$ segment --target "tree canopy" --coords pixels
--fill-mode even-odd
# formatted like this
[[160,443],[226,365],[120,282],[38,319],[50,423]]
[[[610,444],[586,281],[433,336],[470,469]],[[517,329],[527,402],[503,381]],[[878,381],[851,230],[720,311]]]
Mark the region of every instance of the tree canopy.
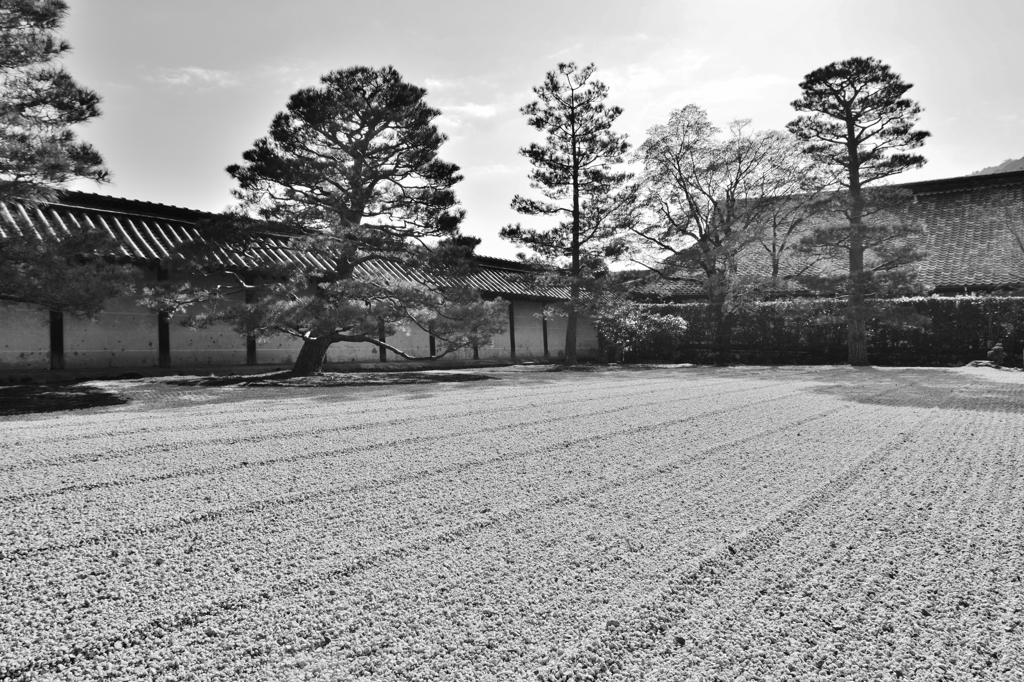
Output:
[[72,179],[83,178],[104,181],[109,175],[98,152],[89,144],[78,139],[71,126],[85,123],[99,115],[100,96],[77,83],[57,62],[70,48],[70,44],[55,35],[67,13],[67,4],[61,0],[0,0],[0,197],[13,198],[32,203],[53,199],[57,191]]
[[[251,245],[255,234],[270,232],[286,236],[292,249],[318,254],[323,265],[282,268],[271,264],[247,275],[248,303],[221,310],[219,319],[229,319],[240,332],[260,335],[285,333],[305,340],[294,369],[297,373],[319,372],[330,345],[337,342],[368,342],[408,357],[405,351],[384,341],[381,333],[392,334],[402,325],[417,325],[442,342],[440,356],[464,346],[486,343],[502,319],[494,304],[480,300],[477,293],[458,283],[477,241],[459,234],[459,225],[464,215],[452,188],[462,179],[458,167],[437,157],[445,138],[432,122],[441,113],[424,103],[425,89],[406,83],[393,67],[375,69],[358,66],[322,75],[320,86],[300,89],[290,97],[285,110],[274,117],[268,133],[243,154],[243,162],[226,168],[239,185],[235,192],[245,215],[225,215],[220,221],[224,238]],[[165,291],[150,297],[151,303],[172,308],[204,299],[200,294]],[[432,276],[415,277],[429,270]],[[395,276],[400,271],[413,277]]]
[[515,195],[510,206],[523,215],[549,217],[558,221],[546,230],[527,229],[518,224],[503,227],[501,237],[533,250],[545,264],[564,270],[565,276],[552,278],[569,288],[565,363],[576,364],[576,325],[582,302],[581,292],[589,290],[588,300],[595,300],[597,283],[606,270],[605,259],[622,253],[622,239],[632,218],[634,191],[629,184],[632,174],[615,168],[623,162],[629,147],[626,137],[613,131],[612,126],[623,110],[619,107],[605,105],[609,90],[605,84],[593,78],[594,64],[580,68],[574,63],[561,63],[556,70],[547,73],[542,85],[532,88],[538,99],[520,109],[531,127],[545,134],[544,144],[532,143],[519,151],[531,162],[530,185],[541,192],[544,199],[533,199]]
[[[0,201],[17,202],[30,207],[41,202],[54,200],[68,182],[81,177],[103,182],[110,177],[99,153],[89,144],[78,139],[73,127],[99,116],[100,96],[78,84],[58,63],[71,46],[56,35],[66,15],[68,6],[61,0],[0,0]],[[10,213],[16,224],[7,226],[0,238],[0,301],[32,305],[78,316],[95,316],[110,298],[131,291],[135,277],[133,269],[107,261],[106,256],[114,250],[109,238],[99,233],[80,233],[58,238],[33,228],[17,211]]]
[[[711,122],[705,110],[693,104],[672,112],[667,124],[653,126],[634,156],[644,169],[639,177],[642,218],[632,229],[638,244],[632,259],[665,280],[693,281],[704,286],[716,317],[717,331],[712,343],[715,354],[728,347],[728,320],[732,307],[779,284],[777,277],[780,258],[791,245],[793,231],[808,213],[820,193],[820,177],[801,159],[794,139],[780,131],[753,131],[748,120],[733,121],[725,133]],[[764,247],[771,259],[771,277],[761,276],[762,268],[744,274],[739,266],[740,254]]]

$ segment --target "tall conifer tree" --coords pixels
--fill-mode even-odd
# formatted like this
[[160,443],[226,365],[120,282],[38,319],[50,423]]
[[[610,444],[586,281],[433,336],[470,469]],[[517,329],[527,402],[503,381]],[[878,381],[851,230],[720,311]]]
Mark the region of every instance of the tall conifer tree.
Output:
[[[70,45],[56,35],[67,13],[67,4],[61,0],[0,0],[0,200],[32,205],[55,199],[67,183],[80,177],[105,182],[109,176],[99,153],[89,144],[78,139],[72,127],[99,116],[100,96],[81,86],[59,65],[60,58],[70,50]],[[109,239],[100,233],[86,232],[58,239],[25,225],[17,211],[10,214],[17,224],[0,231],[0,301],[33,305],[48,309],[55,314],[96,315],[108,299],[131,290],[135,274],[130,268],[109,263],[103,257],[113,249]]]
[[566,364],[577,364],[577,322],[581,306],[581,292],[591,288],[604,269],[604,256],[615,255],[621,250],[620,239],[631,219],[632,191],[628,186],[631,174],[615,170],[629,148],[625,136],[612,131],[612,125],[622,112],[620,107],[606,105],[608,86],[592,77],[596,69],[593,64],[580,68],[574,63],[561,63],[556,70],[548,73],[542,85],[532,89],[539,99],[521,108],[531,127],[547,135],[544,144],[532,143],[519,151],[532,163],[531,187],[541,190],[545,201],[515,196],[511,205],[518,213],[559,218],[558,224],[547,230],[526,229],[517,224],[504,227],[501,233],[504,238],[532,249],[548,264],[567,267],[569,293],[567,329],[564,354]]
[[870,187],[907,170],[923,166],[925,157],[909,152],[922,146],[929,133],[914,128],[923,109],[905,95],[912,85],[905,82],[887,65],[874,58],[852,58],[811,71],[800,84],[803,95],[791,105],[799,112],[807,112],[789,123],[788,129],[805,143],[804,150],[824,167],[832,170],[843,189],[838,203],[846,221],[823,226],[806,243],[810,248],[848,255],[848,273],[839,284],[848,297],[847,313],[849,364],[868,365],[866,324],[872,295],[897,292],[911,283],[907,266],[923,256],[913,245],[914,227],[900,221],[901,205],[910,199],[909,193],[889,187]]

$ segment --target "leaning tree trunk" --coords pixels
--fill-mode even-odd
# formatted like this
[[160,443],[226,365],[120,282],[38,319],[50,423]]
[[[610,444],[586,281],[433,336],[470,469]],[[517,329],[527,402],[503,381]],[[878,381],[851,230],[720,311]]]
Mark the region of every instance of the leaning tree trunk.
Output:
[[306,338],[293,367],[292,374],[302,376],[320,374],[329,348],[332,344],[331,333],[320,334],[314,338]]

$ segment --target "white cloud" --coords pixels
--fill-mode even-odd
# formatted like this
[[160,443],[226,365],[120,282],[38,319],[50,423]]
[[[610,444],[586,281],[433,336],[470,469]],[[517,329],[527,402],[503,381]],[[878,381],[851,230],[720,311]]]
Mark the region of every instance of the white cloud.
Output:
[[693,101],[699,104],[703,103],[716,104],[738,101],[760,99],[764,90],[777,86],[787,86],[792,84],[792,79],[778,74],[750,74],[748,75],[737,75],[727,79],[707,81],[689,90]]
[[454,129],[460,128],[465,124],[474,120],[480,121],[494,118],[502,111],[502,107],[490,104],[465,103],[456,105],[434,105],[443,113],[436,120],[439,126],[443,128]]
[[627,96],[640,93],[646,97],[659,90],[676,87],[701,69],[710,59],[709,55],[686,51],[678,53],[662,50],[650,55],[647,59],[624,66],[598,70],[597,77],[608,84],[613,95],[620,94]]
[[429,90],[434,90],[451,88],[459,84],[457,81],[446,80],[430,78],[426,78],[424,81],[424,86]]
[[491,164],[487,165],[467,167],[470,172],[475,176],[488,175],[497,175],[522,172],[521,168],[514,167],[508,164]]
[[164,84],[179,87],[231,87],[239,84],[239,79],[236,74],[226,71],[189,66],[170,69],[162,69],[159,74],[151,79]]
[[[584,44],[579,42],[572,45],[553,52],[546,55],[545,61],[561,60],[567,57],[571,58],[583,52]],[[581,66],[590,62],[578,62]]]
[[499,110],[495,105],[484,105],[472,103],[468,103],[460,105],[451,105],[443,107],[445,112],[454,114],[461,117],[488,119],[497,115]]

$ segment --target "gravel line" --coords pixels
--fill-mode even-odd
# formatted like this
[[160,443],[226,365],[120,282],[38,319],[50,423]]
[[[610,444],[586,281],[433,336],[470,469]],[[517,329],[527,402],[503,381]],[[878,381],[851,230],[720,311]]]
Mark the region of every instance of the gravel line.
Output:
[[[205,433],[148,459],[132,436],[92,469],[73,463],[15,472],[0,510],[21,525],[0,541],[0,680],[133,679],[187,680],[376,679],[388,680],[1021,679],[1024,554],[1024,384],[938,370],[815,370],[663,371],[574,375],[444,386],[440,392],[366,389],[364,402],[311,400],[302,392],[252,391],[281,398],[220,404],[210,439],[230,435],[215,424],[237,414],[255,417],[246,428],[263,461],[241,464],[242,449],[204,442]],[[111,411],[76,416],[62,431],[61,457],[96,451],[103,431],[131,430]],[[298,425],[342,427],[364,439],[344,453],[322,447],[284,456]],[[414,439],[388,435],[399,408]],[[14,440],[44,443],[26,419]],[[200,414],[190,408],[178,424],[190,429]],[[176,415],[163,410],[160,429],[168,434]],[[93,435],[80,443],[72,437],[78,424]]]
[[[591,679],[700,680],[756,680],[774,678],[817,680],[979,679],[1022,680],[1024,593],[1020,581],[1024,571],[1024,515],[1021,510],[1022,450],[1019,444],[1024,425],[1019,419],[1011,431],[997,415],[973,412],[969,421],[944,421],[963,399],[956,394],[902,447],[889,451],[848,488],[813,513],[806,514],[750,557],[741,551],[730,562],[696,571],[693,580],[675,589],[618,630],[614,647],[593,647],[601,658],[580,657]],[[544,679],[585,679],[564,665],[548,672]],[[964,441],[975,446],[965,453]]]
[[[516,439],[511,441],[499,431],[481,434],[486,437],[454,452],[445,440],[424,439],[400,448],[370,448],[350,454],[360,455],[356,460],[336,461],[330,453],[306,462],[289,461],[258,467],[239,466],[214,476],[198,474],[146,482],[131,486],[130,496],[143,503],[126,505],[125,491],[118,487],[97,488],[46,498],[31,498],[8,505],[0,519],[0,559],[54,549],[104,542],[113,537],[167,529],[233,514],[261,511],[277,505],[302,503],[313,497],[330,497],[352,486],[385,484],[392,480],[429,475],[433,471],[479,465],[497,457],[515,456],[549,447],[549,442],[529,448],[529,440],[553,439],[557,447],[569,448],[617,434],[637,433],[699,418],[725,425],[743,405],[724,406],[712,411],[665,419],[659,412],[674,413],[670,404],[652,406],[638,418],[645,420],[625,427],[603,418],[581,428],[581,435],[561,436],[562,425],[554,423],[534,437],[531,429],[519,428]],[[769,396],[748,406],[756,408],[769,401],[781,405],[796,400],[791,397]],[[455,463],[440,468],[435,465],[454,456]]]
[[[618,454],[637,442],[636,435],[591,444],[591,463],[563,455],[561,476],[545,451],[535,455],[532,461],[502,462],[483,471],[463,473],[459,488],[453,488],[450,476],[434,482],[433,490],[420,482],[393,492],[393,504],[381,499],[378,490],[365,491],[349,500],[349,508],[332,507],[329,517],[314,509],[306,518],[287,518],[274,529],[264,517],[253,517],[259,527],[235,528],[228,525],[209,528],[228,538],[242,537],[250,544],[253,533],[292,533],[305,547],[287,543],[288,538],[275,535],[275,552],[284,557],[306,555],[308,568],[310,538],[330,537],[336,530],[324,526],[323,519],[334,520],[345,533],[346,551],[326,554],[312,562],[313,567],[347,561],[349,566],[329,572],[346,574],[375,562],[374,554],[385,558],[407,554],[409,546],[432,547],[438,537],[454,536],[442,521],[447,515],[453,528],[465,519],[467,507],[485,513],[485,526],[511,514],[522,515],[525,509],[557,505],[592,490],[622,486],[623,482],[614,478],[639,469],[636,462],[623,462]],[[187,554],[189,548],[145,534],[146,546],[136,544],[117,552],[122,571],[102,570],[111,563],[107,545],[88,556],[74,551],[65,553],[95,570],[79,570],[72,585],[66,584],[55,603],[30,607],[50,611],[77,611],[76,621],[100,616],[108,628],[123,627],[110,612],[109,604],[123,601],[129,593],[135,597],[125,607],[127,616],[134,619],[172,604],[175,608],[188,596],[175,593],[173,569],[176,550]],[[193,566],[201,565],[204,577],[217,583],[223,609],[251,598],[252,570],[239,575],[237,567],[248,564],[256,555],[265,555],[271,549],[261,545],[249,552],[216,544],[192,558],[178,577],[188,586],[194,586]],[[66,559],[46,555],[35,562],[32,571],[8,573],[8,596],[32,590],[36,585],[59,581]],[[676,452],[686,437],[665,438],[657,431],[640,440],[653,452]],[[23,624],[31,621],[31,614],[15,611],[7,615],[9,626],[2,629],[29,636]],[[368,527],[356,534],[352,517],[361,511],[364,516],[374,509],[379,510],[364,522]],[[706,449],[703,454],[763,435],[763,430],[741,439],[731,439]],[[500,496],[510,484],[521,488],[502,508]],[[416,537],[410,546],[409,535],[428,520],[431,524],[421,531],[424,541]],[[642,480],[662,472],[663,464],[638,475]],[[579,492],[568,486],[576,477],[586,479]],[[116,592],[103,587],[114,578],[122,587]],[[381,533],[393,533],[393,544],[381,543]],[[153,595],[156,605],[146,605],[139,595]],[[230,595],[236,586],[244,587],[239,599]],[[464,532],[476,530],[481,525],[471,521]],[[175,622],[194,620],[189,616],[175,616]],[[265,562],[264,566],[272,574],[278,567]],[[61,640],[75,637],[50,631]],[[425,509],[408,509],[419,500]],[[682,456],[684,461],[694,458],[694,451]],[[803,421],[817,420],[822,415],[812,415]],[[452,500],[453,491],[462,491]],[[386,513],[393,508],[400,514]]]
[[[646,492],[649,492],[650,485],[649,474],[641,477],[641,481],[644,487],[635,489],[626,497],[633,498]],[[833,424],[826,428],[820,430],[818,441],[824,442],[831,438],[831,434],[835,429],[838,424]],[[779,429],[777,423],[774,429],[756,429],[749,438],[755,438],[760,435],[764,435],[765,432],[778,431]],[[656,438],[648,438],[648,440],[654,440],[648,444],[650,444],[650,450],[658,450],[666,444],[663,442],[658,442]],[[711,424],[712,430],[714,431],[721,430],[722,425]],[[340,576],[345,576],[350,572],[346,570],[340,571],[342,572],[334,571]],[[185,623],[195,620],[193,616],[189,616],[184,619]],[[612,487],[616,488],[622,486],[622,483],[617,482],[612,484]],[[449,537],[462,537],[465,534],[456,534],[453,536],[450,531]],[[564,522],[560,522],[553,527],[560,528],[564,526]],[[676,499],[677,496],[673,495],[667,495],[665,499]],[[427,543],[426,547],[430,547],[437,543],[435,541]],[[759,456],[753,456],[756,458],[752,461],[759,461],[763,458]],[[386,508],[386,504],[382,506],[377,506],[377,509]],[[620,592],[623,587],[627,586],[631,583],[627,582],[625,585],[620,587]],[[728,442],[729,445],[734,445],[737,441]],[[656,472],[662,474],[666,473],[666,470],[664,470]],[[230,606],[231,602],[223,604],[221,606]],[[315,532],[314,536],[321,536],[324,534],[319,534]],[[870,421],[877,421],[877,419],[872,417]],[[542,503],[542,509],[548,503]],[[243,603],[252,600],[244,599]],[[783,424],[781,428],[785,429],[786,425]],[[472,524],[470,524],[471,529],[475,529]],[[870,422],[864,422],[864,425],[868,424]],[[621,443],[615,443],[616,447]],[[183,622],[179,618],[178,623]],[[854,420],[855,424],[859,420]],[[555,503],[559,502],[556,498]],[[732,474],[736,474],[734,470]],[[489,526],[489,523],[484,524]],[[109,621],[109,619],[105,619],[104,620]]]
[[[87,454],[107,455],[110,451],[109,439],[127,437],[145,447],[167,444],[187,446],[194,442],[196,432],[200,432],[199,443],[209,439],[207,431],[228,428],[249,436],[250,427],[260,431],[269,415],[278,428],[283,424],[295,424],[294,434],[310,428],[323,428],[323,418],[342,421],[351,416],[358,417],[358,426],[394,426],[465,413],[466,406],[460,401],[430,400],[411,400],[417,396],[451,392],[459,387],[444,386],[414,390],[364,388],[350,389],[293,389],[286,392],[266,391],[279,399],[255,399],[202,406],[183,406],[164,413],[147,411],[142,415],[133,414],[130,406],[95,414],[68,414],[23,422],[9,421],[0,435],[0,467],[21,466],[23,457],[36,455],[34,445],[53,447],[62,435],[77,451],[92,443],[96,447]],[[503,403],[514,400],[519,407],[542,407],[570,403],[607,402],[609,387],[617,387],[622,381],[584,375],[577,377],[583,385],[557,386],[538,395],[532,387],[548,383],[527,376],[525,384],[479,386],[472,406],[476,415],[498,415]],[[752,389],[741,381],[698,377],[686,387],[699,395],[716,385],[712,395],[724,395],[723,385],[736,384],[738,392]],[[628,404],[631,398],[648,394],[651,388],[647,385],[615,391],[615,399]],[[204,393],[234,398],[255,393],[255,389],[206,389]],[[654,388],[671,385],[678,380],[671,376],[650,381]],[[159,394],[172,401],[180,391],[172,387],[163,387]],[[400,417],[393,417],[396,397],[407,402]],[[182,419],[189,421],[190,432],[182,429]]]
[[[158,447],[122,449],[105,452],[78,452],[60,461],[35,462],[8,469],[0,488],[0,502],[16,502],[28,498],[113,485],[125,485],[186,475],[205,475],[242,467],[342,455],[372,448],[390,448],[431,439],[457,440],[466,436],[513,429],[523,437],[538,438],[560,429],[568,417],[579,423],[584,431],[592,427],[600,427],[606,420],[609,405],[550,416],[552,405],[530,405],[514,413],[493,415],[493,407],[462,413],[416,415],[417,419],[403,419],[347,425],[310,427],[305,431],[290,424],[287,432],[265,429],[258,433],[238,433],[231,423],[223,424],[219,430],[232,432],[222,437],[197,439],[194,435],[181,435],[178,442],[163,442]],[[777,387],[767,386],[755,391],[739,389],[719,393],[700,407],[719,406],[718,410],[775,400],[784,395]],[[632,401],[614,408],[623,420],[644,418],[651,410],[671,414],[700,396],[674,397],[654,405]],[[439,418],[445,421],[445,432],[423,434],[425,424],[433,431]],[[333,446],[308,452],[310,440]],[[392,426],[412,435],[397,438],[387,432]],[[750,402],[749,395],[769,391],[768,397]],[[279,455],[292,450],[301,450],[301,454]],[[740,401],[720,400],[723,395]],[[59,485],[70,480],[76,481],[71,485]]]

